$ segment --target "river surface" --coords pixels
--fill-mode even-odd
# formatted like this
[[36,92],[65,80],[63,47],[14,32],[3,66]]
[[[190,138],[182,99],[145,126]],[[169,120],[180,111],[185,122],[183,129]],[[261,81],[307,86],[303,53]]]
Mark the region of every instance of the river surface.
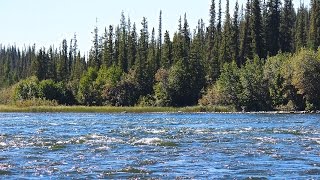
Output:
[[248,179],[252,178],[263,179],[320,179],[320,115],[281,115],[259,114],[120,114],[53,113],[0,113],[0,179],[102,179],[133,179],[137,178],[146,179]]

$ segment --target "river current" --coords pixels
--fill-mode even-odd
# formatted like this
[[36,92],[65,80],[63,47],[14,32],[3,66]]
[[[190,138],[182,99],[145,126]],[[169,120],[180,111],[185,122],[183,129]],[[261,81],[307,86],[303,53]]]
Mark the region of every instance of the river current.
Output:
[[320,115],[296,114],[185,114],[181,113],[117,114],[58,113],[0,113],[0,179],[124,179],[251,179],[320,179]]

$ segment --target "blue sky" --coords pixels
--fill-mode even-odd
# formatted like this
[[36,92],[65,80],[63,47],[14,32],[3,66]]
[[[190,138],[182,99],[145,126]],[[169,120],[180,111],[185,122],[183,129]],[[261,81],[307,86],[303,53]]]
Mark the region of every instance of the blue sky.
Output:
[[[84,53],[88,51],[91,45],[92,35],[91,33],[96,25],[97,25],[101,34],[106,26],[119,24],[121,12],[123,11],[126,16],[130,16],[131,22],[136,22],[138,30],[140,29],[140,23],[143,16],[147,17],[150,33],[153,26],[157,30],[158,24],[159,11],[163,10],[163,30],[169,30],[171,34],[177,29],[179,17],[187,13],[187,17],[191,30],[196,27],[198,19],[202,18],[207,25],[209,15],[208,11],[210,6],[211,0],[27,0],[0,0],[0,7],[1,26],[0,31],[0,43],[4,45],[12,45],[16,44],[19,47],[31,45],[35,42],[37,48],[53,45],[58,48],[65,37],[69,41],[76,32],[80,50]],[[232,11],[235,4],[235,0],[230,0],[230,7]],[[294,0],[295,7],[300,4],[300,0]],[[247,1],[245,0],[239,0],[239,5]],[[305,4],[308,5],[310,1],[304,0]],[[221,0],[224,6],[225,1]]]

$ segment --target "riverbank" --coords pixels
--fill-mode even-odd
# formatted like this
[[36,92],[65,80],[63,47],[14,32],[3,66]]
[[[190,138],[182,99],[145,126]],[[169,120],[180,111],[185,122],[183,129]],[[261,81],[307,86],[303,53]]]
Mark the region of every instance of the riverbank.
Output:
[[121,107],[99,106],[38,106],[22,107],[10,105],[0,105],[0,112],[69,112],[73,112],[78,113],[76,112],[93,113],[141,113],[164,112],[184,112],[188,113],[197,112],[236,112],[232,107],[221,106],[205,107],[200,106],[184,107],[132,107]]

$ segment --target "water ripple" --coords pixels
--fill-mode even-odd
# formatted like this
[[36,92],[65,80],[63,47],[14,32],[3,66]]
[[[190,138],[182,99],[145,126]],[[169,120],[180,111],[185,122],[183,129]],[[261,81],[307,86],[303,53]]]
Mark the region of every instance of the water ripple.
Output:
[[320,115],[284,115],[242,114],[100,114],[82,114],[46,113],[40,114],[26,113],[0,113],[0,179],[42,178],[47,179],[176,179],[320,179],[320,127],[319,123]]

